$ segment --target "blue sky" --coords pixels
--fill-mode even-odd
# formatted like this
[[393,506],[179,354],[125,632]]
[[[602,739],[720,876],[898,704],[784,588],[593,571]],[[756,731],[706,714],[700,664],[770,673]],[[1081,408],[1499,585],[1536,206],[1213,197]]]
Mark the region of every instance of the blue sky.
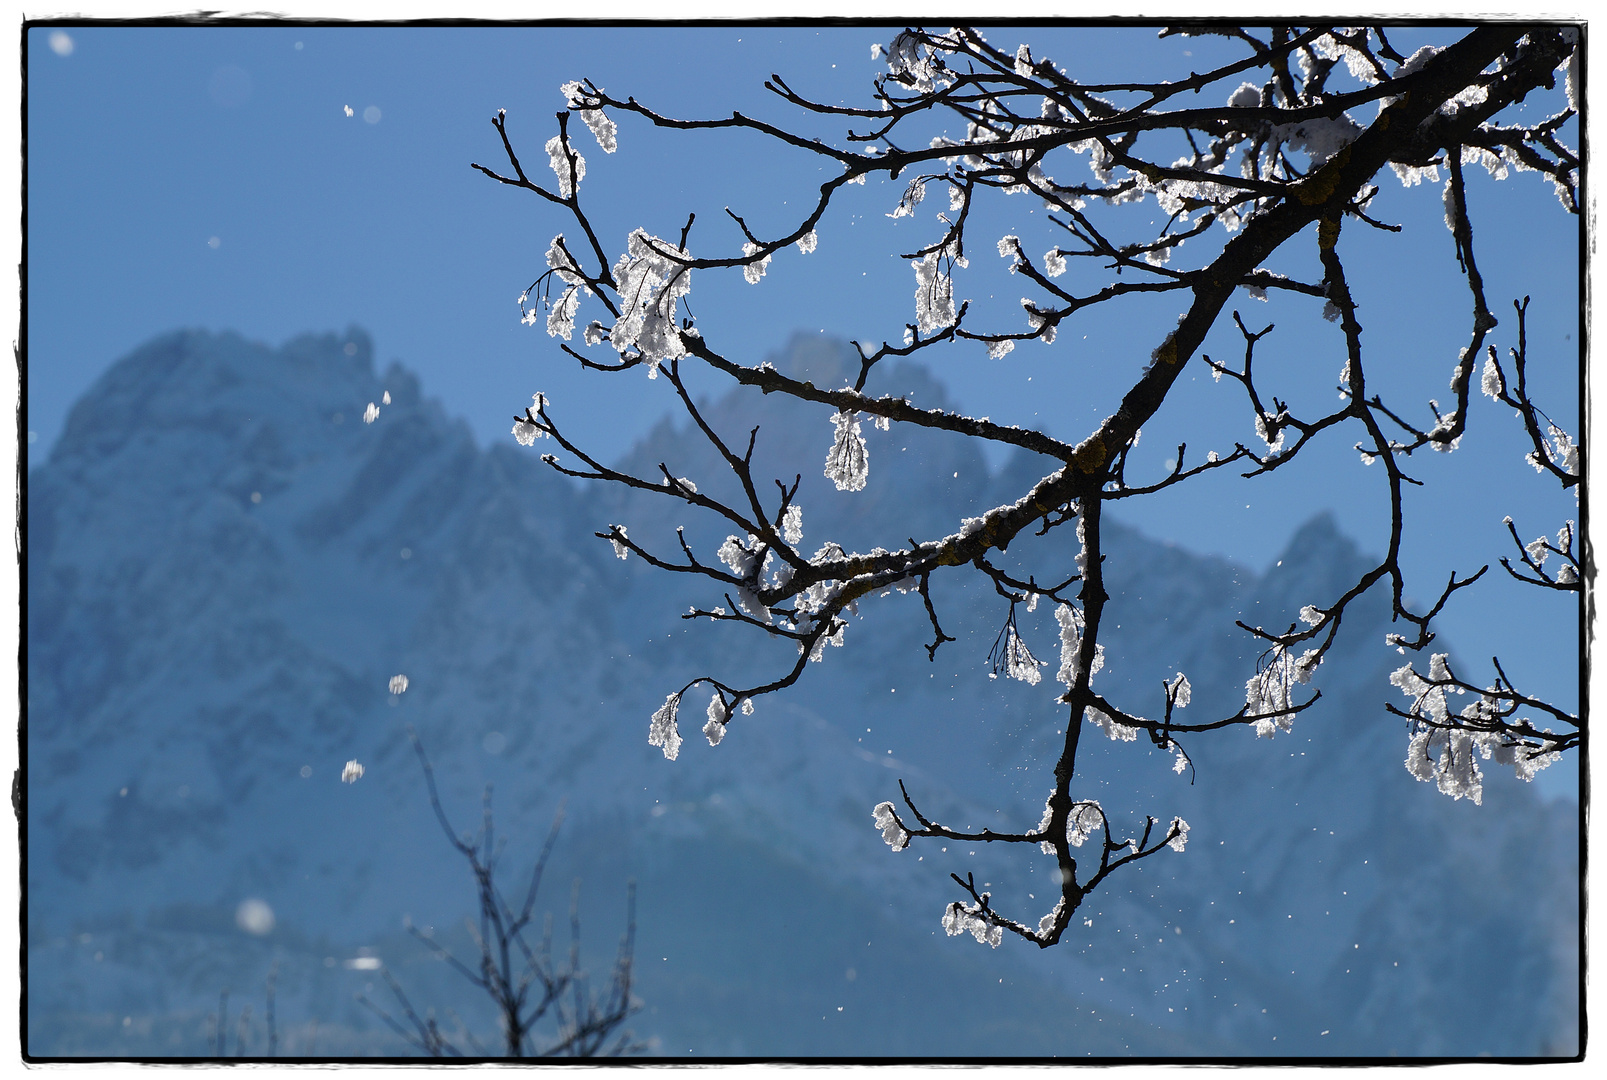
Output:
[[[501,107],[530,173],[547,175],[542,145],[554,131],[561,82],[584,77],[674,116],[715,116],[738,109],[840,140],[841,128],[800,117],[761,86],[772,71],[819,99],[865,103],[877,68],[869,45],[892,37],[890,28],[328,28],[287,25],[255,28],[45,27],[28,33],[28,458],[37,465],[58,437],[67,410],[107,366],[152,336],[179,327],[227,328],[276,345],[300,333],[360,326],[372,335],[381,364],[399,359],[486,443],[507,438],[511,415],[543,390],[562,426],[606,457],[621,451],[674,403],[664,381],[581,373],[539,328],[520,325],[515,297],[538,274],[551,236],[575,228],[535,197],[494,184],[469,164],[505,165],[490,117]],[[729,357],[757,362],[799,331],[895,341],[913,316],[913,275],[897,255],[936,240],[935,205],[895,222],[887,217],[905,183],[881,178],[843,198],[822,224],[816,254],[784,253],[757,287],[736,276],[700,275],[691,298],[705,336]],[[760,233],[792,229],[795,211],[827,175],[809,155],[778,152],[750,135],[664,135],[622,116],[619,153],[607,157],[579,130],[589,169],[580,191],[611,257],[633,227],[672,236],[695,209],[694,252],[728,255],[742,239],[721,209],[728,205]],[[1398,237],[1347,225],[1345,236],[1374,372],[1386,372],[1410,413],[1428,424],[1426,398],[1443,398],[1470,312],[1435,184],[1404,189],[1386,174],[1373,213],[1406,228]],[[1530,294],[1534,394],[1566,429],[1578,433],[1578,223],[1533,173],[1498,183],[1470,173],[1477,250],[1504,348],[1516,334],[1509,301]],[[1065,325],[1055,346],[1028,344],[998,362],[972,343],[932,363],[963,409],[1079,442],[1115,404],[1178,311],[1160,302]],[[1522,432],[1508,412],[1480,398],[1461,450],[1414,463],[1429,487],[1409,503],[1411,594],[1434,594],[1452,567],[1464,572],[1513,552],[1500,519],[1511,513],[1527,541],[1579,515],[1574,501],[1524,465]],[[1298,467],[1255,482],[1224,478],[1114,512],[1153,534],[1265,569],[1309,516],[1329,509],[1369,553],[1381,550],[1382,486],[1342,438]],[[1452,605],[1443,629],[1468,664],[1498,652],[1519,684],[1575,707],[1577,639],[1567,605],[1502,581],[1495,565],[1486,584]],[[1024,39],[1086,81],[1145,71],[1173,79],[1208,65],[1222,44],[1129,31],[1002,29],[989,36],[1009,48]],[[1193,457],[1255,439],[1242,394],[1196,363],[1142,441],[1131,467],[1158,475],[1180,440]],[[1238,305],[1251,325],[1279,324],[1256,357],[1283,396],[1326,407],[1341,363],[1339,332],[1307,303],[1245,301]],[[1007,321],[1025,282],[1008,277],[991,249],[1000,234],[1017,232],[1034,255],[1056,243],[1040,211],[1015,198],[979,217],[957,293]],[[1205,349],[1223,360],[1242,352],[1228,323]],[[1275,267],[1314,278],[1309,242]],[[1405,52],[1431,36],[1405,29],[1391,39]]]

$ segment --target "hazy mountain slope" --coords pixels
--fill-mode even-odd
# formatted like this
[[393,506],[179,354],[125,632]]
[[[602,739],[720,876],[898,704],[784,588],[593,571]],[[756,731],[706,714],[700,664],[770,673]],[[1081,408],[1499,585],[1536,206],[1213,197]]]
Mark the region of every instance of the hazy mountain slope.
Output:
[[[929,812],[960,824],[1036,824],[1061,716],[1052,689],[987,678],[984,659],[1007,608],[992,591],[933,582],[949,643],[928,663],[929,626],[915,594],[864,603],[846,638],[789,693],[761,700],[717,749],[703,743],[698,693],[687,696],[679,761],[646,745],[647,718],[666,695],[698,675],[775,671],[791,653],[725,627],[687,627],[679,613],[721,597],[616,558],[592,533],[611,521],[665,551],[677,524],[708,559],[729,530],[689,517],[678,500],[576,487],[511,442],[485,452],[396,366],[377,376],[366,337],[353,331],[268,349],[225,334],[162,337],[114,366],[83,401],[28,489],[28,1048],[33,1054],[204,1053],[219,990],[255,1003],[256,1052],[262,1052],[262,981],[277,955],[282,1049],[318,1055],[406,1050],[350,1000],[374,974],[344,966],[363,947],[399,974],[419,1001],[454,1005],[487,1037],[495,1031],[445,969],[399,932],[402,915],[449,933],[469,910],[468,877],[433,821],[403,727],[413,723],[430,749],[454,825],[476,825],[482,784],[493,781],[509,873],[522,872],[562,799],[569,815],[544,903],[562,916],[571,877],[583,877],[588,957],[600,969],[622,924],[625,878],[639,881],[639,1031],[663,1054],[1527,1054],[1570,1047],[1577,1006],[1577,819],[1501,774],[1488,778],[1483,808],[1451,803],[1401,769],[1405,732],[1378,707],[1387,688],[1366,612],[1318,680],[1326,699],[1271,743],[1236,730],[1190,742],[1197,782],[1172,774],[1169,755],[1088,736],[1079,772],[1114,815],[1189,818],[1190,849],[1114,879],[1058,949],[986,948],[938,929],[952,871],[974,869],[1022,919],[1048,910],[1035,855],[883,846],[869,814],[904,779]],[[1187,670],[1199,715],[1238,707],[1255,652],[1232,618],[1274,622],[1325,592],[1360,556],[1320,519],[1266,578],[1110,526],[1109,588],[1121,613],[1101,691],[1153,714],[1159,679]],[[870,432],[870,486],[837,493],[819,472],[833,431],[825,409],[737,392],[703,405],[709,423],[735,441],[758,422],[760,477],[800,472],[806,547],[830,539],[858,549],[954,529],[960,516],[1015,494],[1034,465],[1023,456],[994,478],[967,441],[926,432]],[[625,459],[642,476],[664,464],[710,491],[722,483],[712,449],[665,423]],[[841,377],[842,347],[806,337],[776,361],[827,384]],[[905,365],[881,386],[941,407],[942,385]],[[250,896],[270,903],[278,922],[264,937],[237,928],[235,906]],[[1053,619],[1017,613],[1039,658],[1056,660]],[[356,785],[337,781],[351,757],[368,769]],[[390,392],[371,426],[360,415]]]

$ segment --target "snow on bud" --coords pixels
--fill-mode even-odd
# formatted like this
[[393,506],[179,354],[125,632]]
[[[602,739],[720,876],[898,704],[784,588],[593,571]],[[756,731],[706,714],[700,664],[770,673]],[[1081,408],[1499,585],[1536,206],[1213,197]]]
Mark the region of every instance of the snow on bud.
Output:
[[874,808],[873,815],[876,827],[881,830],[884,841],[896,852],[907,847],[910,838],[909,834],[899,823],[892,803],[883,801]]
[[[743,272],[746,282],[750,284],[757,284],[765,275],[766,269],[772,258],[771,254],[767,254],[761,259],[743,264]],[[752,256],[762,249],[760,245],[750,242],[745,242],[743,246],[743,256]]]
[[1184,851],[1189,830],[1189,826],[1185,820],[1180,817],[1175,817],[1171,824],[1171,831],[1175,833],[1168,842],[1168,846],[1180,853]]
[[1027,313],[1029,328],[1038,335],[1039,340],[1046,345],[1052,344],[1056,338],[1057,330],[1057,325],[1033,310],[1031,301],[1027,298],[1022,298],[1021,303]]
[[894,211],[886,216],[894,219],[912,215],[916,206],[923,201],[925,193],[924,184],[921,178],[917,177],[910,182]]
[[1013,350],[1015,343],[1012,339],[1005,338],[1000,340],[988,343],[987,350],[989,358],[997,360],[1002,358]]
[[363,414],[363,422],[366,424],[371,424],[378,418],[380,411],[377,405],[373,402],[369,402]]
[[1173,766],[1173,773],[1181,775],[1188,766],[1188,757],[1179,749]]
[[389,692],[393,695],[399,695],[403,693],[408,689],[409,683],[408,677],[404,674],[398,674],[391,677],[388,683]]
[[611,537],[610,541],[617,557],[622,561],[627,559],[630,552],[629,547],[621,541],[628,538],[626,527],[614,524],[611,528],[613,532],[617,533],[617,537]]
[[1021,43],[1015,55],[1013,69],[1018,76],[1027,77],[1032,76],[1032,65],[1029,46]]
[[677,713],[681,695],[676,693],[668,696],[663,705],[651,716],[649,736],[649,745],[662,747],[664,755],[668,760],[676,760],[682,740],[678,730]]
[[586,345],[593,346],[601,342],[607,333],[607,329],[597,320],[593,320],[586,328],[584,332],[584,340]]
[[824,472],[825,477],[832,480],[839,491],[859,491],[866,486],[868,475],[868,451],[861,431],[857,412],[845,410],[832,415],[835,431],[834,441],[826,460]]
[[720,695],[717,691],[711,698],[707,711],[708,720],[703,728],[703,732],[708,740],[710,746],[717,746],[723,738],[726,728],[726,722],[729,716]]
[[1578,581],[1578,574],[1572,565],[1564,564],[1558,570],[1556,576],[1556,581],[1560,584],[1572,584]]
[[1173,680],[1166,684],[1167,690],[1177,708],[1187,707],[1191,700],[1191,686],[1185,674],[1179,671]]
[[1551,442],[1546,445],[1547,452],[1553,463],[1565,473],[1571,475],[1578,475],[1579,449],[1568,434],[1554,424],[1548,422],[1548,426]]
[[957,902],[951,902],[946,910],[942,923],[947,936],[957,936],[969,931],[979,943],[985,943],[996,948],[1002,942],[1002,931],[1000,927],[991,925],[977,914],[982,909],[963,907]]
[[802,519],[801,508],[795,504],[789,506],[782,519],[782,532],[783,538],[788,544],[797,545],[802,539]]
[[1300,609],[1299,616],[1300,620],[1311,626],[1318,626],[1323,622],[1325,617],[1322,612],[1317,609],[1312,605],[1305,605]]
[[[924,334],[947,328],[955,322],[955,312],[952,277],[943,264],[948,250],[946,244],[911,262],[917,279],[916,302],[917,329]],[[954,264],[965,265],[958,259],[953,259]]]
[[743,698],[740,705],[740,711],[745,715],[752,715],[754,711],[754,707],[751,698]]
[[575,327],[575,320],[580,300],[579,288],[569,287],[557,302],[550,305],[547,323],[547,331],[550,337],[561,337],[565,340],[571,340]]
[[[575,184],[585,176],[585,159],[571,148],[566,155],[563,136],[555,136],[545,144],[545,150],[549,155],[550,165],[558,180],[558,192],[561,198],[568,198],[573,195]],[[573,156],[573,172],[571,172],[569,156]]]
[[1297,659],[1290,656],[1286,646],[1274,646],[1265,666],[1246,682],[1246,713],[1250,715],[1263,714],[1283,714],[1265,716],[1256,722],[1257,737],[1272,737],[1280,729],[1286,732],[1292,730],[1292,690],[1294,683],[1307,683],[1319,662],[1316,650],[1309,650]]
[[1046,274],[1050,277],[1058,277],[1065,273],[1067,266],[1067,262],[1061,250],[1057,247],[1045,253],[1043,260]]
[[1019,634],[1013,621],[1006,628],[1003,652],[1004,667],[1008,676],[1034,686],[1041,680],[1041,673],[1039,669],[1043,662],[1036,660]]
[[[627,253],[620,258],[613,269],[623,307],[622,315],[609,332],[612,345],[623,356],[634,344],[648,361],[679,357],[686,354],[675,316],[676,303],[690,291],[690,270],[665,252],[684,258],[689,257],[686,251],[637,229],[629,237]],[[657,377],[657,365],[650,362],[647,366],[649,378]]]
[[[1258,414],[1256,418],[1256,430],[1258,435],[1267,445],[1269,455],[1277,455],[1282,448],[1284,442],[1285,428],[1276,425],[1279,418],[1268,414]],[[1276,426],[1276,431],[1272,430]]]
[[341,782],[349,784],[354,783],[364,775],[364,767],[354,759],[346,762],[341,775]]
[[1096,831],[1103,828],[1104,818],[1099,802],[1091,800],[1074,805],[1068,817],[1067,839],[1070,846],[1079,847]]
[[1532,562],[1537,566],[1543,566],[1549,556],[1547,537],[1541,536],[1525,546],[1525,551]]
[[756,553],[736,535],[729,535],[718,551],[718,558],[728,566],[734,575],[746,580],[752,573],[756,564]]
[[520,445],[531,446],[537,438],[541,437],[545,434],[534,423],[518,417],[513,425],[512,433]]
[[1019,237],[1013,234],[1002,237],[999,241],[997,247],[1000,257],[1013,260],[1009,273],[1015,273],[1018,265],[1017,251],[1019,247]]
[[813,253],[816,249],[818,240],[816,231],[812,230],[798,239],[796,245],[802,254],[807,254]]

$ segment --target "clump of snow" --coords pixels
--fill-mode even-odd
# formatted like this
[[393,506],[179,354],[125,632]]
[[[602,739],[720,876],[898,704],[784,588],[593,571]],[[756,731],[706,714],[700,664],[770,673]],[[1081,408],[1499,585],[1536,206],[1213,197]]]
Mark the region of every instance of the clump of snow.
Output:
[[[558,180],[558,194],[562,199],[571,197],[579,180],[585,177],[585,158],[570,147],[566,155],[563,136],[554,136],[545,145],[545,149],[549,156],[549,163]],[[573,173],[571,169],[569,155],[574,156]]]
[[408,677],[404,674],[398,674],[393,676],[389,680],[388,686],[389,692],[393,695],[399,695],[403,693],[408,689],[409,683]]
[[349,784],[354,783],[364,775],[364,767],[354,759],[346,762],[341,775],[341,782]]
[[650,718],[649,745],[661,747],[667,760],[676,760],[682,740],[678,730],[677,715],[681,694],[675,693],[668,696],[663,704]]
[[895,851],[900,851],[908,846],[910,835],[899,823],[892,803],[884,801],[876,806],[873,811],[873,816],[876,827],[881,830],[884,841]]
[[1002,930],[999,926],[990,924],[986,919],[980,917],[981,908],[952,902],[948,906],[942,921],[943,928],[948,936],[957,936],[969,931],[979,943],[984,943],[996,948],[1002,941]]
[[1173,834],[1168,842],[1168,846],[1180,853],[1184,851],[1189,830],[1189,824],[1180,817],[1173,817],[1169,831]]
[[857,491],[865,488],[868,477],[868,450],[860,428],[859,413],[845,410],[832,415],[835,431],[834,440],[825,463],[824,475],[833,481],[838,491]]
[[708,720],[703,728],[703,732],[708,740],[710,746],[717,746],[724,736],[729,715],[719,692],[715,692],[711,698],[707,711]]

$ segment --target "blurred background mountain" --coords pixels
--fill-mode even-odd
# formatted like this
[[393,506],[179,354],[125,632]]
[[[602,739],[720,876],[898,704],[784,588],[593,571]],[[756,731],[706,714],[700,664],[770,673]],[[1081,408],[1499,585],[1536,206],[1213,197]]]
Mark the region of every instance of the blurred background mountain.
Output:
[[[356,330],[266,347],[232,335],[182,331],[152,341],[109,369],[74,408],[48,460],[29,471],[27,493],[27,1052],[38,1056],[209,1055],[221,990],[230,990],[231,1052],[266,1053],[264,979],[277,964],[278,1052],[315,1057],[409,1052],[352,997],[386,999],[377,966],[494,1045],[494,1021],[465,984],[402,931],[404,916],[463,946],[474,897],[468,873],[435,824],[404,727],[413,724],[434,760],[445,806],[458,829],[477,826],[482,788],[492,783],[510,890],[528,868],[561,801],[569,814],[539,904],[563,922],[578,877],[587,959],[603,979],[625,920],[626,880],[639,882],[635,1032],[660,1056],[1569,1055],[1579,1040],[1578,806],[1489,768],[1481,807],[1449,800],[1404,771],[1404,722],[1383,713],[1394,654],[1380,649],[1387,606],[1357,609],[1316,680],[1324,698],[1270,742],[1238,728],[1193,739],[1194,781],[1146,744],[1084,738],[1078,786],[1124,823],[1181,814],[1192,824],[1187,853],[1160,855],[1111,878],[1056,949],[946,938],[938,924],[956,871],[987,882],[1000,909],[1030,924],[1053,905],[1052,860],[953,844],[889,852],[870,818],[903,778],[927,814],[959,827],[1035,825],[1065,718],[1052,687],[989,679],[985,658],[1007,608],[992,590],[933,579],[933,599],[952,642],[927,659],[930,630],[916,594],[864,603],[845,637],[793,690],[761,699],[714,750],[699,735],[702,707],[688,695],[678,761],[647,745],[648,715],[691,677],[779,670],[793,652],[731,627],[684,624],[687,606],[722,602],[695,582],[616,558],[592,533],[615,521],[652,550],[673,551],[675,525],[709,560],[727,532],[673,499],[598,489],[559,478],[511,438],[487,451],[398,364],[376,372],[368,337]],[[1365,558],[1329,517],[1316,517],[1265,575],[1107,524],[1109,622],[1103,692],[1140,708],[1176,670],[1189,674],[1197,717],[1236,711],[1258,650],[1232,620],[1275,624],[1353,582]],[[756,473],[787,479],[800,470],[806,550],[831,539],[857,550],[954,530],[959,518],[1018,495],[1053,466],[1024,452],[993,471],[968,441],[923,430],[869,431],[870,486],[841,494],[819,474],[832,431],[826,409],[738,390],[701,404],[712,426],[735,441],[760,424]],[[665,420],[624,458],[640,476],[667,468],[718,492],[722,466],[696,433]],[[770,359],[829,383],[847,361],[844,345],[815,335]],[[921,367],[897,366],[870,388],[939,408],[946,390]],[[1048,608],[1019,619],[1039,658],[1058,656]],[[357,784],[339,782],[349,758],[367,769]]]

